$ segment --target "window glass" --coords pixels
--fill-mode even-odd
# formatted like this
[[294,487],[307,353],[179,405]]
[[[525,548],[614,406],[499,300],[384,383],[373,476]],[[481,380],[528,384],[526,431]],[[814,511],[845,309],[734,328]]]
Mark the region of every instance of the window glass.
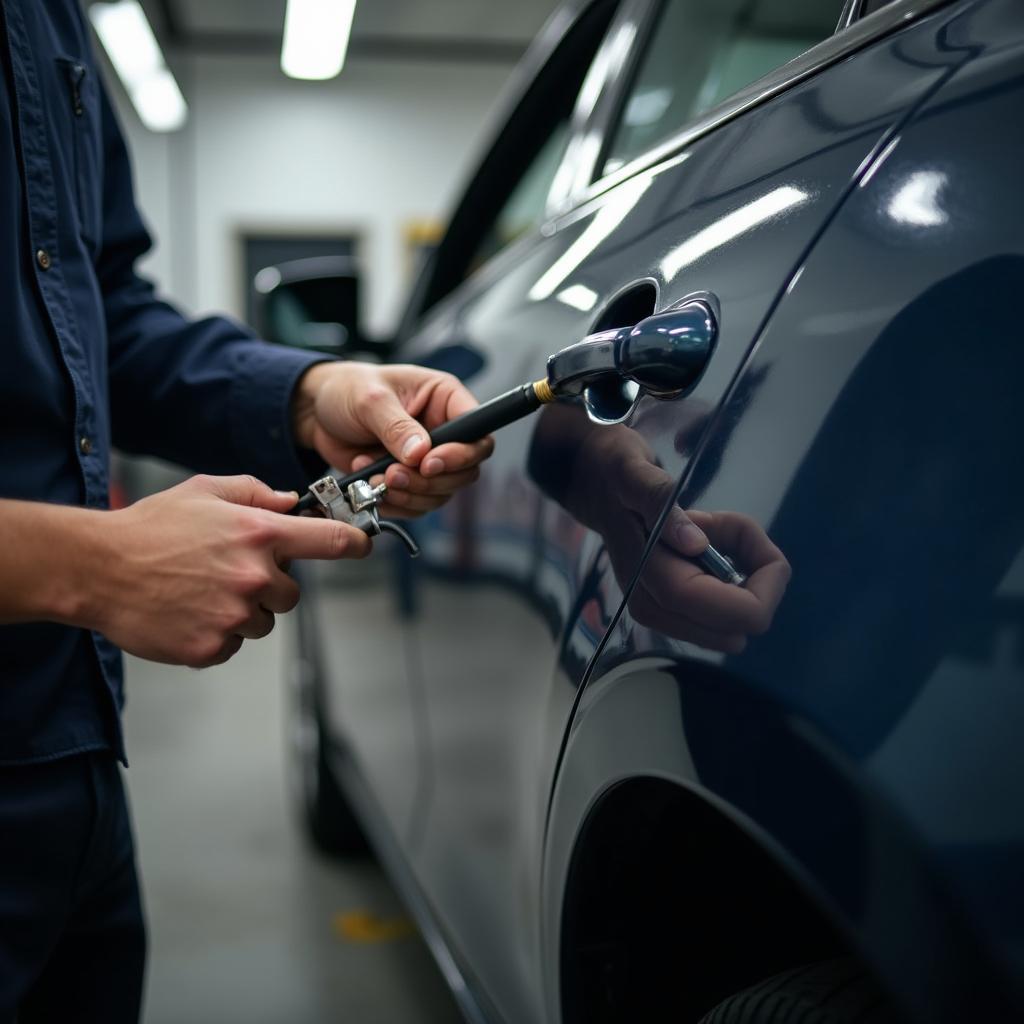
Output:
[[782,65],[834,32],[843,6],[843,0],[666,0],[624,106],[601,172],[610,173],[682,128],[685,123],[740,89]]
[[399,333],[415,330],[417,317],[450,293],[482,265],[520,236],[535,231],[544,220],[548,199],[558,172],[565,168],[573,121],[577,99],[617,10],[620,0],[593,0],[583,8],[551,56],[528,85],[464,195],[431,262],[420,277]]
[[509,195],[481,241],[469,268],[471,272],[507,245],[540,224],[544,218],[547,197],[567,145],[569,121],[567,117],[558,122]]

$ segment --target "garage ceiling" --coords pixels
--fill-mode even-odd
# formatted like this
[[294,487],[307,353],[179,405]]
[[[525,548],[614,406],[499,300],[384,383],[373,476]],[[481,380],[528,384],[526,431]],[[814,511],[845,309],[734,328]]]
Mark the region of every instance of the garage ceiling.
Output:
[[[556,5],[556,0],[518,0],[514,4],[499,0],[360,0],[356,6],[350,52],[357,55],[514,60],[522,53]],[[144,6],[168,44],[178,49],[253,52],[280,49],[286,0],[143,0]]]

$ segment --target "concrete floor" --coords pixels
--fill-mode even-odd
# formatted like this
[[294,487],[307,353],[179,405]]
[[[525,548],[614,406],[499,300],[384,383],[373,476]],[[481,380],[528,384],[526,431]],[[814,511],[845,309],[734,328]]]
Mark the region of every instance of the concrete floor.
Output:
[[[145,1024],[319,1024],[332,1021],[391,1024],[455,1024],[461,1019],[419,935],[402,925],[403,907],[382,874],[373,864],[339,865],[316,856],[302,839],[288,799],[285,772],[281,633],[285,622],[266,640],[248,642],[226,666],[198,672],[128,659],[127,735],[131,766],[128,775],[151,933]],[[369,942],[346,938],[338,916],[363,911],[382,921],[381,940]]]

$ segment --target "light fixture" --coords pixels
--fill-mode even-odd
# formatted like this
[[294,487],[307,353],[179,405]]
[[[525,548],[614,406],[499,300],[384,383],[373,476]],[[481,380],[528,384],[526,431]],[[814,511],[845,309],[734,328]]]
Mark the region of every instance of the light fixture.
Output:
[[288,0],[281,57],[281,69],[290,77],[307,80],[323,80],[335,77],[341,70],[345,59],[355,7],[355,0]]
[[89,9],[90,19],[143,124],[153,132],[168,132],[180,129],[187,119],[187,106],[176,81],[170,71],[144,12],[137,0],[93,3]]

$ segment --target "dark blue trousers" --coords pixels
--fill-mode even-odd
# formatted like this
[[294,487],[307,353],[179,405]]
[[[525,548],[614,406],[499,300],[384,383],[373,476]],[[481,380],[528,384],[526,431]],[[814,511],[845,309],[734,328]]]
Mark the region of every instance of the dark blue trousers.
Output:
[[105,752],[80,755],[42,764],[0,767],[0,1024],[38,1024],[70,1021],[133,1024],[139,1019],[145,956],[145,929],[137,879],[129,814],[118,766],[113,756]]

